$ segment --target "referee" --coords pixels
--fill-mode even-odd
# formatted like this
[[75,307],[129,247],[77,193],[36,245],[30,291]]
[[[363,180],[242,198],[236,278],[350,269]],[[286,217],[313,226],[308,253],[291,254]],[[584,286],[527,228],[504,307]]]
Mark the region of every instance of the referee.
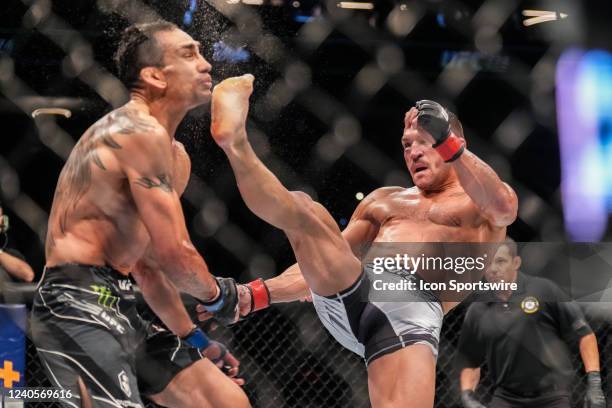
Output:
[[480,367],[485,360],[496,389],[489,408],[525,407],[530,408],[570,408],[570,388],[574,373],[568,344],[573,340],[578,340],[580,353],[587,375],[588,384],[584,404],[585,408],[605,408],[605,398],[602,391],[598,348],[596,338],[576,303],[568,300],[561,290],[548,280],[529,276],[519,272],[521,261],[514,241],[507,237],[495,255],[491,265],[484,275],[489,282],[516,282],[518,287],[516,291],[487,292],[469,307],[462,327],[458,351],[458,361],[460,372],[461,399],[464,408],[480,408],[484,407],[475,397],[474,391],[480,379]]

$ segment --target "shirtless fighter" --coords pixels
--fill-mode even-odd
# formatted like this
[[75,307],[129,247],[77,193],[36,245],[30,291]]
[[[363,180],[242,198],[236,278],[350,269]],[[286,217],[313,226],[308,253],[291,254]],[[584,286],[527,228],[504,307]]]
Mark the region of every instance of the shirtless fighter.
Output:
[[[174,139],[176,129],[188,110],[209,101],[211,96],[211,66],[200,54],[199,43],[171,23],[160,21],[127,28],[116,52],[119,76],[130,91],[130,102],[106,115],[87,130],[76,145],[60,175],[50,215],[46,247],[46,268],[35,298],[32,314],[33,339],[52,384],[72,391],[73,398],[61,401],[67,407],[79,406],[77,379],[82,378],[94,407],[143,407],[141,392],[160,405],[174,407],[249,407],[244,391],[210,361],[202,358],[198,349],[205,348],[208,341],[200,330],[195,328],[180,300],[177,288],[203,301],[208,310],[218,312],[221,322],[234,320],[237,310],[237,289],[233,279],[214,278],[189,238],[179,198],[186,187],[190,173],[190,160],[182,145]],[[129,273],[133,276],[151,308],[175,334],[152,329],[136,311],[136,301]]]
[[307,295],[310,288],[316,310],[324,326],[343,345],[366,359],[372,407],[433,407],[435,385],[435,365],[443,316],[457,302],[439,302],[434,294],[423,294],[426,301],[400,303],[367,301],[362,292],[368,289],[360,261],[363,249],[373,242],[498,242],[503,240],[507,226],[514,221],[517,211],[516,194],[498,178],[494,171],[466,148],[459,122],[440,105],[431,101],[421,101],[406,114],[402,143],[407,166],[416,186],[409,189],[394,187],[377,189],[361,202],[343,233],[326,209],[303,192],[289,192],[257,157],[248,142],[245,125],[253,76],[226,79],[213,90],[211,134],[231,163],[241,195],[248,206],[256,215],[285,232],[295,253],[297,264],[281,275],[264,283],[260,280],[248,284],[252,300],[249,307],[241,309],[241,314],[266,307],[269,303],[296,300]]

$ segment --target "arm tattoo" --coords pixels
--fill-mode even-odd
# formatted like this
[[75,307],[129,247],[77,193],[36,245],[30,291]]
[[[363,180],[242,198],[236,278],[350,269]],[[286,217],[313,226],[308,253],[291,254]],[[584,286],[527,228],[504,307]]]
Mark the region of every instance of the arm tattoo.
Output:
[[138,132],[142,133],[146,133],[155,131],[155,127],[147,120],[142,117],[137,111],[123,108],[116,111],[107,116],[104,122],[94,130],[93,134],[87,148],[91,155],[94,163],[102,170],[106,170],[106,168],[98,156],[97,147],[103,145],[112,149],[122,149],[122,145],[118,143],[114,137],[115,133],[125,135],[130,135]]
[[[152,121],[133,109],[121,108],[108,115],[86,132],[76,145],[60,175],[54,198],[54,205],[58,208],[52,208],[52,218],[56,213],[59,221],[60,232],[64,234],[68,217],[71,211],[75,209],[80,200],[91,186],[93,165],[104,172],[107,168],[100,156],[100,147],[107,147],[114,150],[118,150],[124,148],[117,140],[116,135],[131,135],[137,133],[155,132],[156,128]],[[152,179],[144,177],[136,182],[148,189],[157,187],[167,192],[173,191],[170,176],[162,175]]]
[[144,187],[148,189],[159,188],[166,192],[172,192],[173,190],[171,181],[169,176],[165,174],[157,175],[157,181],[153,178],[146,177],[142,177],[136,181],[136,185],[137,184]]

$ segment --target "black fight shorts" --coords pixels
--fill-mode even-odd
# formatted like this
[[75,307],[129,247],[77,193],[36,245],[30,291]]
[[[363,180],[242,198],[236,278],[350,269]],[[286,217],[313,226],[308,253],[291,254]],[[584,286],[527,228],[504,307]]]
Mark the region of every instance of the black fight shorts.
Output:
[[199,351],[183,343],[173,334],[142,319],[137,310],[137,303],[132,280],[109,267],[69,264],[47,269],[37,289],[32,310],[31,322],[32,338],[46,373],[53,386],[71,391],[72,397],[60,403],[65,407],[81,407],[77,378],[81,377],[87,388],[95,407],[144,407],[140,394],[150,395],[160,392],[180,370],[201,358]]

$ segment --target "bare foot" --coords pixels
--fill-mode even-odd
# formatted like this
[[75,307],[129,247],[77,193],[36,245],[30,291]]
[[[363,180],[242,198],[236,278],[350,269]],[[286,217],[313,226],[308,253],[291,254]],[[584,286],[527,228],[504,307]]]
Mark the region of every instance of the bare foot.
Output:
[[214,139],[219,146],[224,147],[240,141],[246,138],[246,123],[249,107],[249,98],[253,89],[253,83],[254,77],[250,73],[242,76],[229,78],[223,81],[214,87],[212,95],[212,103],[211,107],[212,117],[211,132]]

